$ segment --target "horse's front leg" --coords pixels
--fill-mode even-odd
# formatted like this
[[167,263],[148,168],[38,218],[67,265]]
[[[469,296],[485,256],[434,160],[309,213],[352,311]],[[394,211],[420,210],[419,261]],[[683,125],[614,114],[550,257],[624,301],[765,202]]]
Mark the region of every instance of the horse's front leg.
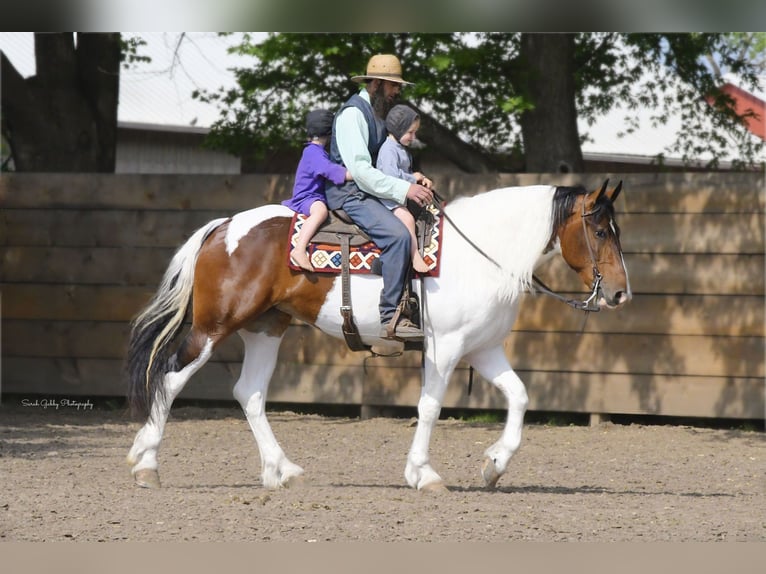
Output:
[[[442,478],[430,465],[429,446],[433,429],[439,417],[444,396],[449,380],[459,358],[459,352],[450,352],[450,347],[446,341],[440,339],[438,346],[439,357],[446,357],[443,361],[435,361],[428,350],[426,356],[421,395],[418,404],[418,421],[412,444],[408,456],[404,475],[407,482],[411,487],[428,491],[446,491]],[[428,349],[433,349],[435,345],[429,344]]]
[[265,407],[269,383],[276,365],[279,347],[282,339],[282,333],[277,335],[241,330],[239,334],[245,343],[245,350],[241,375],[233,390],[234,397],[242,407],[255,438],[260,455],[262,471],[261,478],[263,486],[270,489],[290,486],[295,483],[304,472],[302,468],[289,460],[278,443],[267,419]]
[[508,409],[506,424],[500,439],[485,451],[485,457],[481,471],[486,486],[494,488],[498,480],[506,471],[509,461],[520,445],[521,441],[524,415],[528,404],[528,397],[524,384],[512,369],[506,357],[502,346],[497,346],[493,348],[475,351],[466,356],[466,360],[484,377],[500,389],[507,401]]

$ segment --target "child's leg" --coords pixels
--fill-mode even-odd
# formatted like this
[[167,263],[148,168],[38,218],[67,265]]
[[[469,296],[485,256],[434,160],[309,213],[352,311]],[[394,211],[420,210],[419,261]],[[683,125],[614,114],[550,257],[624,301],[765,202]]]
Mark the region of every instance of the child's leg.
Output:
[[393,211],[394,215],[406,226],[411,236],[411,252],[413,267],[418,273],[426,273],[429,271],[429,267],[423,259],[418,250],[417,238],[415,232],[415,220],[409,210],[403,207],[396,207]]
[[307,253],[307,249],[308,243],[317,230],[327,217],[328,213],[327,206],[321,201],[318,200],[313,202],[310,208],[310,214],[304,222],[297,239],[295,247],[290,251],[290,256],[298,266],[309,271],[314,271]]

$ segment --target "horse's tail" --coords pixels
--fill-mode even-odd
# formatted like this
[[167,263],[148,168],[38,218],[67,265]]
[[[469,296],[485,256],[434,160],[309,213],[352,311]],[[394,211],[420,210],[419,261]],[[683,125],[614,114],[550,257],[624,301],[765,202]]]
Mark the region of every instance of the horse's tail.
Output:
[[221,218],[212,221],[195,232],[184,245],[179,248],[172,259],[157,291],[147,306],[133,321],[126,362],[128,381],[128,404],[133,415],[147,418],[150,414],[154,400],[165,400],[163,380],[165,374],[172,369],[170,350],[170,345],[181,331],[192,294],[195,266],[198,254],[204,242],[211,233],[227,219]]

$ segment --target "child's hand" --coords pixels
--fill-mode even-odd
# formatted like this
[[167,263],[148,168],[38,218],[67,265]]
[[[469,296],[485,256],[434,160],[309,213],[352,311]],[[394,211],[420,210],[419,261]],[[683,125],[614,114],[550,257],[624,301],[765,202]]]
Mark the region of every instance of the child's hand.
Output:
[[413,174],[416,178],[416,182],[429,189],[433,188],[433,181],[426,177],[420,172],[416,172]]
[[353,179],[353,177],[349,171],[347,169],[345,176],[345,181],[352,181]]

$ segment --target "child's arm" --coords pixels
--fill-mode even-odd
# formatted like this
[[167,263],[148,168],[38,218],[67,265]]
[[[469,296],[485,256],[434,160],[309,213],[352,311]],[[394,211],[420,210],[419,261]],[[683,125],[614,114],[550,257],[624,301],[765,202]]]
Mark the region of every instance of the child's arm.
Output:
[[321,157],[323,158],[318,158],[315,164],[315,173],[331,181],[337,185],[341,184],[352,179],[350,174],[344,166],[333,162],[329,158]]

